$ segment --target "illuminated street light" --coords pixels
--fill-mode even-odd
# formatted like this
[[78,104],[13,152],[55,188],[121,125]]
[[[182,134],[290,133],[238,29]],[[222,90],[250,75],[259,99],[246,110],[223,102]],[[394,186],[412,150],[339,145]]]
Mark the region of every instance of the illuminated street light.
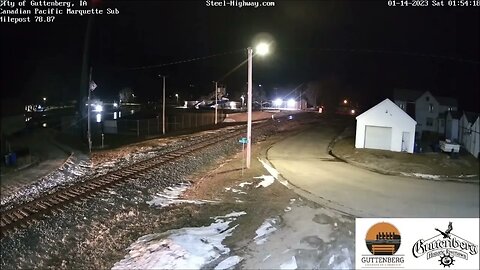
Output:
[[177,100],[176,104],[177,103],[178,106],[179,96],[178,94],[175,94],[175,96]]
[[283,103],[283,100],[279,98],[278,98],[273,101],[275,102],[273,102],[276,107],[280,107]]
[[45,97],[43,97],[43,101],[46,102],[47,98]]
[[267,43],[261,42],[263,43],[259,43],[256,47],[256,51],[255,53],[261,56],[263,56],[269,53],[269,45]]
[[344,104],[347,104],[348,102],[345,98],[343,101]]
[[[252,62],[253,54],[253,49],[250,47],[247,48],[248,56],[248,88],[247,119],[247,132],[246,163],[246,167],[250,169],[251,157],[251,144],[252,122],[252,72],[253,60]],[[256,47],[256,54],[263,56],[264,55],[268,54],[269,50],[269,45],[264,42],[260,42]]]
[[118,107],[118,103],[114,102],[113,105],[113,107],[117,108]]
[[287,105],[289,108],[293,108],[295,105],[295,100],[294,99],[290,99],[287,101]]

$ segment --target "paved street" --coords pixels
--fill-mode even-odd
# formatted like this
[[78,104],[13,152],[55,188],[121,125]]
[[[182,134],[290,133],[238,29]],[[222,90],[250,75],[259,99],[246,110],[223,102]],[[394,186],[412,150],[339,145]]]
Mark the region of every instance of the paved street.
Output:
[[296,187],[296,191],[317,202],[360,217],[479,217],[479,186],[475,184],[422,180],[405,177],[383,175],[353,166],[335,159],[328,154],[328,146],[339,130],[326,123],[321,123],[312,128],[290,137],[276,144],[267,152],[267,156],[270,161],[286,180]]

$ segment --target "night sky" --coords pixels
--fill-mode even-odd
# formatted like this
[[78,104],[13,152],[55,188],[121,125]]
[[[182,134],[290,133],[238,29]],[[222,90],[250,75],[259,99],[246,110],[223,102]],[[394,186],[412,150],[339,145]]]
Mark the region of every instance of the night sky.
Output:
[[[274,50],[270,56],[254,59],[253,74],[254,82],[262,85],[273,98],[275,88],[288,91],[303,83],[319,81],[325,94],[340,95],[357,99],[367,107],[391,95],[394,88],[429,90],[436,95],[458,97],[461,109],[479,112],[479,7],[389,7],[386,1],[275,1],[275,7],[207,7],[205,1],[102,1],[101,7],[119,8],[120,14],[96,16],[92,30],[90,64],[93,68],[93,79],[98,84],[95,95],[112,98],[124,87],[131,87],[141,100],[152,100],[160,97],[162,84],[157,74],[167,74],[167,93],[180,93],[182,97],[195,98],[212,90],[212,80],[222,80],[233,97],[244,89],[247,79],[247,65],[223,77],[246,59],[246,50],[258,33],[267,33],[274,38]],[[1,98],[16,97],[30,103],[44,96],[57,101],[79,98],[83,47],[88,17],[59,15],[53,23],[1,24]],[[172,65],[164,64],[201,57],[205,59]]]

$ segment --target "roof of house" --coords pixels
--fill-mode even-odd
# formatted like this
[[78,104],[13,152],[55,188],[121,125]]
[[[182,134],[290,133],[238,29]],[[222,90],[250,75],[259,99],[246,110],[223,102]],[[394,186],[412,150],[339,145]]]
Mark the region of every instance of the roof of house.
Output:
[[472,112],[468,112],[464,111],[464,115],[465,115],[468,121],[468,122],[473,124],[477,119],[478,117],[479,119],[480,115],[479,113]]
[[403,101],[412,102],[416,101],[422,94],[426,92],[426,91],[413,90],[409,89],[394,89],[394,93],[393,96],[394,100],[399,100]]
[[457,100],[455,98],[447,97],[439,97],[435,96],[435,97],[441,106],[442,105],[454,107],[457,107]]
[[400,114],[404,114],[407,118],[407,119],[411,120],[412,123],[416,124],[417,122],[409,115],[399,107],[393,102],[389,99],[388,98],[384,100],[366,111],[356,117],[356,119],[363,118],[367,116],[370,113],[374,111],[383,104],[387,104],[391,106],[393,108],[397,110]]
[[458,111],[448,111],[447,114],[450,113],[451,117],[454,119],[460,119],[462,115],[463,114]]

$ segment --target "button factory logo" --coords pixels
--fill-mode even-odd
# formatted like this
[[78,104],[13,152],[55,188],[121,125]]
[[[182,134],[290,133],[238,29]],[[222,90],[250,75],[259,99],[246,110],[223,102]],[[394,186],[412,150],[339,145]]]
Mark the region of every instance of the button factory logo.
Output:
[[478,254],[478,246],[471,242],[462,238],[457,235],[452,233],[453,227],[452,222],[449,222],[447,229],[443,231],[437,228],[434,230],[440,233],[426,240],[420,239],[413,245],[412,250],[413,255],[415,258],[419,258],[425,255],[427,260],[437,257],[439,258],[439,264],[445,267],[454,265],[456,258],[467,260],[469,255],[472,256]]
[[369,229],[366,235],[365,240],[366,245],[371,254],[372,255],[362,255],[361,260],[363,264],[362,268],[403,268],[404,256],[396,254],[401,244],[401,236],[399,230],[390,223],[382,222],[374,225]]

